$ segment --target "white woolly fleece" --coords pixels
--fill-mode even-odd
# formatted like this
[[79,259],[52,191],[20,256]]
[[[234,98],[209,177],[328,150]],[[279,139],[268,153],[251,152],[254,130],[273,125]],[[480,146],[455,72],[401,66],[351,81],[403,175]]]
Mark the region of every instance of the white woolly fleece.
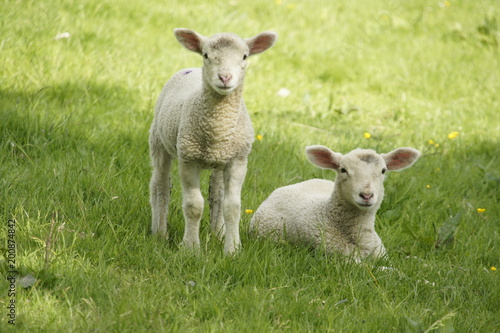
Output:
[[303,243],[315,247],[324,246],[327,251],[340,253],[347,256],[351,256],[357,261],[368,256],[377,257],[383,256],[386,252],[381,240],[374,228],[375,216],[384,196],[383,182],[386,170],[398,170],[411,166],[421,154],[413,148],[399,148],[387,154],[377,154],[372,150],[358,149],[344,156],[334,152],[323,146],[311,146],[306,149],[310,161],[318,166],[335,170],[339,173],[335,182],[319,179],[314,179],[279,188],[266,199],[257,210],[250,223],[250,231],[260,237],[269,237],[275,240],[283,238],[295,243]]

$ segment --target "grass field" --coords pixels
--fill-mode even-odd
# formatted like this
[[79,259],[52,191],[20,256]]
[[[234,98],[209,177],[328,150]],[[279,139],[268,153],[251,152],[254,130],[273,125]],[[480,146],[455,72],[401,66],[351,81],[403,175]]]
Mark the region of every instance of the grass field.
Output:
[[[496,0],[459,1],[419,0],[206,1],[71,0],[53,1],[0,1],[0,273],[0,331],[39,332],[425,332],[492,332],[500,330],[500,169],[500,7]],[[279,33],[278,43],[266,53],[252,57],[245,84],[245,100],[259,140],[254,143],[242,199],[241,235],[244,249],[236,258],[222,256],[222,244],[209,233],[207,208],[201,231],[202,248],[198,256],[179,250],[184,225],[180,205],[180,185],[174,173],[168,241],[151,237],[148,184],[151,172],[147,140],[155,102],[164,83],[178,69],[201,65],[201,58],[179,46],[172,33],[174,27],[188,27],[207,35],[230,30],[247,38],[267,29]],[[287,244],[251,239],[247,231],[252,212],[275,188],[314,177],[334,179],[336,174],[318,169],[305,159],[304,146],[319,143],[343,154],[359,146],[385,152],[404,145],[422,150],[423,156],[412,169],[390,175],[386,182],[386,196],[376,219],[376,229],[389,252],[388,259],[352,265],[337,256]],[[277,95],[281,88],[291,92],[287,97]],[[208,173],[203,179],[206,196]]]

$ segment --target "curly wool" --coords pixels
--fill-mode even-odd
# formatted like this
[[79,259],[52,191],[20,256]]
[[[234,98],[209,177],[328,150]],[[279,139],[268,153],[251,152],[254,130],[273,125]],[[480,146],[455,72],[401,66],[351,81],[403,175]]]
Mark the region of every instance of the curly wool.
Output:
[[245,156],[249,154],[254,140],[254,133],[250,119],[241,96],[243,90],[241,86],[229,96],[222,96],[212,91],[203,91],[201,68],[191,68],[177,72],[166,84],[158,100],[151,132],[152,136],[160,138],[162,144],[170,155],[177,156],[184,161],[200,163],[205,168],[214,168],[214,166],[221,166],[238,156]]

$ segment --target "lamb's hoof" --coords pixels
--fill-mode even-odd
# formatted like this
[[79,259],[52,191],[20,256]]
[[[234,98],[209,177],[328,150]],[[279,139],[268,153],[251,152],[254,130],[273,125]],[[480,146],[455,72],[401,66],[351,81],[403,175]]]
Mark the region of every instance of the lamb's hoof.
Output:
[[242,248],[240,243],[236,244],[233,244],[233,246],[229,246],[225,245],[224,250],[224,255],[227,256],[234,256],[241,252]]
[[153,231],[152,230],[151,235],[154,237],[162,239],[168,239],[168,234],[166,230],[164,231]]
[[212,233],[221,241],[223,241],[225,236],[226,231],[225,229],[225,225],[222,226],[217,228],[212,228]]
[[190,252],[198,252],[200,249],[200,244],[199,240],[185,239],[180,243],[180,248],[181,248]]

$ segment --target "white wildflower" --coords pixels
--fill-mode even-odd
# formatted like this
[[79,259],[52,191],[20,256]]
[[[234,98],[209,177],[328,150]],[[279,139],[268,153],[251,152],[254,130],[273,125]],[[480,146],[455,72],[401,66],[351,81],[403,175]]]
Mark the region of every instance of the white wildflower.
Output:
[[56,40],[65,39],[70,37],[70,33],[68,32],[65,32],[57,34],[54,38]]
[[277,94],[277,95],[284,98],[288,97],[291,93],[291,91],[285,88],[280,88]]

